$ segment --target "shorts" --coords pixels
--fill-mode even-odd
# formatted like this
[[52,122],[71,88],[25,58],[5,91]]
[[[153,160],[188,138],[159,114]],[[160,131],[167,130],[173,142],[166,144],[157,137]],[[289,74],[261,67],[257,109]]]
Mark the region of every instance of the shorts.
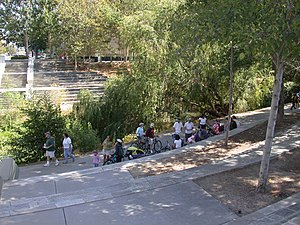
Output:
[[154,139],[153,138],[149,138],[148,140],[148,144],[151,145],[153,145],[154,141]]
[[103,155],[111,155],[112,154],[112,150],[110,149],[103,149],[103,152],[102,150]]
[[46,156],[51,158],[55,158],[55,151],[46,151]]

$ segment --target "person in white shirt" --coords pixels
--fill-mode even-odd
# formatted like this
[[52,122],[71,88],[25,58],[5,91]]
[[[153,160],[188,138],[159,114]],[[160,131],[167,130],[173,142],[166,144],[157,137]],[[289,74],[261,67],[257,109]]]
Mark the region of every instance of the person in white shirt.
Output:
[[75,161],[75,157],[72,153],[73,148],[71,139],[67,133],[64,133],[63,145],[64,151],[64,164],[68,163],[68,159],[69,155],[71,157],[73,162]]
[[182,147],[182,140],[178,134],[177,135],[176,133],[175,138],[172,148],[173,146],[173,149],[176,149]]
[[193,136],[192,135],[193,130],[194,126],[193,122],[192,121],[190,117],[187,122],[184,124],[185,132],[185,141],[187,142],[189,137]]
[[199,120],[200,124],[200,128],[202,129],[206,129],[206,125],[207,119],[205,116],[206,115],[201,115],[203,116],[200,116]]
[[182,130],[183,126],[182,121],[181,123],[180,119],[176,119],[176,121],[173,126],[175,132],[173,133],[178,134],[180,134]]

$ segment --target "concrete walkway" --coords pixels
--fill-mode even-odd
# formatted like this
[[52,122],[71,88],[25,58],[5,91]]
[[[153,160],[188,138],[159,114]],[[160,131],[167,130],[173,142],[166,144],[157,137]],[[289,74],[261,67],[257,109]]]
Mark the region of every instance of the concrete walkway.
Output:
[[[204,141],[179,149],[139,159],[97,168],[91,168],[90,157],[77,158],[77,162],[55,167],[44,168],[41,164],[20,168],[20,180],[5,183],[0,204],[0,225],[13,224],[31,225],[40,224],[70,225],[95,224],[145,224],[174,225],[211,224],[215,225],[224,224],[263,224],[267,225],[276,224],[300,224],[300,193],[251,214],[241,217],[232,212],[199,186],[194,183],[193,179],[240,167],[260,161],[262,153],[260,148],[264,143],[258,143],[245,153],[203,166],[144,178],[134,179],[126,168],[130,165],[173,156],[175,154],[201,148],[210,143],[222,139],[225,135],[218,135]],[[298,127],[294,126],[287,132],[275,138],[272,153],[273,157],[295,148],[300,142],[297,138],[299,134]],[[232,131],[231,136],[267,119],[269,108],[252,112],[236,115],[242,123],[241,127]]]

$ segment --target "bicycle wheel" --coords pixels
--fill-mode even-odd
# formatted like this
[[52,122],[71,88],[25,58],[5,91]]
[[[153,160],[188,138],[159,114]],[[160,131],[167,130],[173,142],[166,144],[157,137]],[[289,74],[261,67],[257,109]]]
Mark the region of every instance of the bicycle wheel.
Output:
[[139,145],[137,141],[133,142],[130,144],[130,147],[134,147],[139,148]]
[[144,146],[146,147],[142,150],[145,152],[145,156],[148,156],[152,154],[151,151],[150,146]]
[[168,145],[166,146],[162,148],[161,147],[161,152],[164,152],[172,150],[170,149],[172,148]]
[[155,152],[160,152],[162,148],[162,142],[159,140],[157,140],[154,144],[154,148]]
[[107,160],[103,163],[103,166],[113,164],[114,163],[112,159],[111,158]]

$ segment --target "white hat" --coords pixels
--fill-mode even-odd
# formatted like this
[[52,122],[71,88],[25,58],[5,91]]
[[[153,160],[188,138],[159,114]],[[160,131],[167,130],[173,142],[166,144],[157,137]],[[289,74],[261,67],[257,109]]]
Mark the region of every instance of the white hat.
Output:
[[120,143],[122,143],[122,140],[120,139],[115,140]]

